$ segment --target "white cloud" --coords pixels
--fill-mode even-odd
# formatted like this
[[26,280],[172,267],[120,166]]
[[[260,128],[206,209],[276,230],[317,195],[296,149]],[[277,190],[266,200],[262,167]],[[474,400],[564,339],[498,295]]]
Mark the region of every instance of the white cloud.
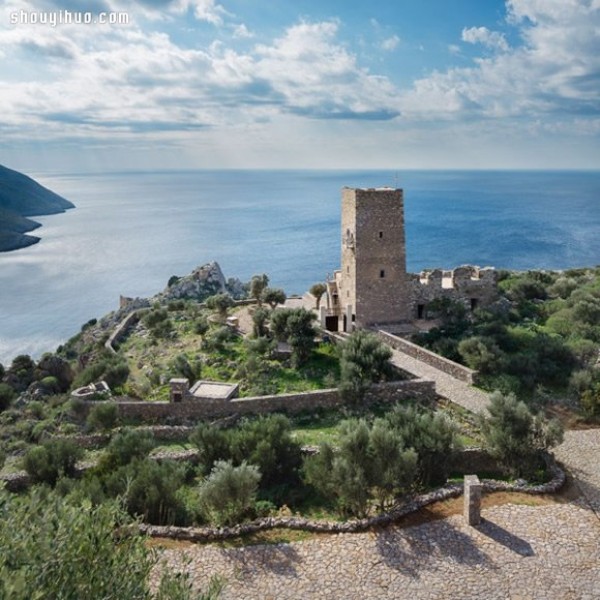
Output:
[[235,27],[233,33],[233,37],[237,39],[246,39],[253,38],[254,34],[247,28],[245,24],[240,24]]
[[[579,118],[590,118],[600,114],[600,51],[600,2],[581,0],[509,0],[507,18],[517,26],[523,43],[491,57],[475,59],[471,68],[454,68],[442,73],[438,72],[415,82],[413,89],[403,96],[401,105],[407,118],[507,118],[518,117],[554,119],[556,115],[572,115]],[[497,46],[504,44],[494,33],[484,28],[474,28],[463,31],[463,38]]]
[[398,46],[401,40],[397,35],[392,35],[392,36],[383,40],[380,45],[383,50],[387,51],[391,51],[395,50]]
[[463,29],[461,39],[466,42],[473,44],[480,43],[490,48],[502,51],[507,51],[509,47],[504,35],[496,31],[492,31],[485,27],[472,27]]

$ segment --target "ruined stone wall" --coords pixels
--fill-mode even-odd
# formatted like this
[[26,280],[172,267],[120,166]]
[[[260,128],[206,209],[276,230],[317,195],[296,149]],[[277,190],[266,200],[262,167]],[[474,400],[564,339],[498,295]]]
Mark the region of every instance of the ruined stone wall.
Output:
[[455,378],[470,384],[474,384],[477,376],[477,372],[471,369],[428,350],[404,339],[394,335],[386,331],[380,330],[377,333],[384,342],[393,348],[441,371]]
[[[117,403],[120,417],[126,419],[138,419],[144,422],[154,423],[182,421],[221,417],[229,415],[264,414],[272,412],[281,412],[294,413],[321,408],[332,408],[345,404],[337,389],[329,389],[310,392],[225,400],[203,400],[195,402],[184,402],[180,403],[121,401]],[[365,396],[364,403],[387,402],[392,403],[402,400],[412,398],[427,402],[435,397],[435,385],[433,381],[419,380],[412,380],[373,385]],[[88,409],[99,403],[90,401],[87,405]]]
[[[462,266],[449,271],[443,271],[439,269],[424,271],[419,274],[409,274],[407,283],[411,300],[409,310],[412,320],[426,316],[426,306],[435,299],[446,298],[465,303],[466,308],[470,310],[480,306],[485,306],[495,301],[498,297],[496,270],[490,267],[482,268],[475,266]],[[422,306],[421,311],[418,306]]]

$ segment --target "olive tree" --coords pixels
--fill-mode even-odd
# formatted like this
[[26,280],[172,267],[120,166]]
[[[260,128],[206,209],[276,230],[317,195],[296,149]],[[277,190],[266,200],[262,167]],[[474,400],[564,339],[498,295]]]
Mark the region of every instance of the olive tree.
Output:
[[356,330],[340,345],[340,363],[341,375],[340,391],[345,398],[359,401],[370,384],[384,379],[390,375],[392,367],[390,361],[392,354],[391,350],[372,333],[362,330]]
[[209,522],[220,526],[235,524],[254,504],[261,475],[257,466],[247,464],[244,460],[237,468],[229,461],[217,461],[208,477],[199,486],[199,500],[201,511]]
[[327,290],[327,286],[323,283],[319,283],[313,284],[309,290],[310,294],[314,296],[316,301],[315,308],[319,310],[321,299],[323,295]]
[[519,477],[526,477],[530,476],[543,465],[542,458],[544,452],[560,443],[563,438],[563,429],[559,422],[555,420],[548,421],[540,414],[533,414],[524,402],[518,401],[514,394],[503,395],[499,392],[493,392],[488,408],[489,416],[483,416],[480,421],[486,447],[492,456],[499,460],[510,474]]

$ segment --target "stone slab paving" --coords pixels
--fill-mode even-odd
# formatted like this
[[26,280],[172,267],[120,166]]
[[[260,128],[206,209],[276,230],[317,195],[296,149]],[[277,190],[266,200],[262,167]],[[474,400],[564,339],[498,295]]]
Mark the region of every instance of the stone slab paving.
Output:
[[392,362],[399,368],[420,378],[435,381],[437,393],[451,401],[475,413],[481,413],[485,411],[489,401],[489,394],[476,388],[445,373],[436,368],[396,350],[392,350]]
[[170,565],[189,570],[196,585],[205,586],[210,576],[219,572],[227,580],[221,599],[275,600],[296,599],[366,600],[373,599],[484,599],[595,600],[600,597],[600,523],[594,513],[587,508],[570,504],[556,504],[536,507],[510,504],[483,510],[483,523],[477,528],[467,526],[460,515],[410,528],[391,527],[377,533],[347,534],[320,537],[302,542],[223,549],[215,546],[197,546],[184,550],[169,550],[164,553]]
[[[573,475],[577,485],[600,520],[600,429],[588,429],[590,430],[567,431],[562,444],[555,452],[557,459],[562,462]],[[598,596],[600,599],[600,590]]]

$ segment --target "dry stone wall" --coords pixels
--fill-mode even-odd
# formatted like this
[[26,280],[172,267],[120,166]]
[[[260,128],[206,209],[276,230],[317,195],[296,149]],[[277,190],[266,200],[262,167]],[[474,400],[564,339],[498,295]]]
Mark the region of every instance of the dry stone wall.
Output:
[[[138,420],[149,423],[184,421],[222,417],[230,415],[264,414],[274,412],[285,412],[290,414],[322,408],[333,408],[343,405],[345,401],[336,388],[309,392],[224,400],[201,400],[177,403],[157,402],[121,401],[117,403],[120,418]],[[411,380],[373,385],[365,395],[364,402],[368,404],[379,402],[394,403],[401,400],[413,398],[425,402],[431,401],[436,395],[434,382],[423,380]],[[85,404],[88,410],[99,402],[90,402]]]
[[455,378],[472,385],[476,383],[477,376],[477,372],[428,350],[409,341],[382,330],[377,332],[382,340],[393,348],[441,371]]

